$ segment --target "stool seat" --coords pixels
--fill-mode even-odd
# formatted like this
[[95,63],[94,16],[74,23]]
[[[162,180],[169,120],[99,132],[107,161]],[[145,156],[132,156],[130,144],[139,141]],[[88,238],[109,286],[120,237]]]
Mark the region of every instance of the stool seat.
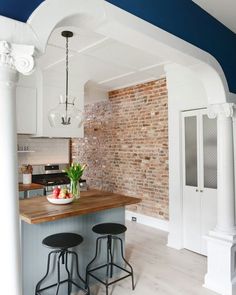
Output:
[[55,249],[61,249],[63,250],[77,246],[82,243],[83,239],[82,236],[79,235],[74,233],[57,233],[59,234],[54,234],[49,236],[44,239],[43,238],[42,244],[47,247]]
[[[53,249],[48,255],[46,274],[43,277],[37,284],[35,288],[35,295],[41,295],[43,291],[48,290],[52,288],[56,288],[55,292],[51,293],[50,294],[59,295],[59,290],[61,285],[67,283],[67,292],[64,291],[63,295],[71,295],[73,285],[74,286],[83,291],[83,294],[89,295],[89,289],[86,283],[79,273],[78,255],[75,251],[67,250],[70,248],[77,246],[82,243],[83,237],[78,234],[72,233],[59,233],[48,236],[42,240],[42,244],[45,246]],[[57,281],[49,285],[43,286],[47,280],[48,275],[52,276],[51,275],[53,271],[57,271]],[[64,266],[64,272],[67,273],[67,278],[61,276],[61,267]],[[85,287],[81,287],[78,282],[78,278],[82,282]],[[77,280],[73,279],[74,275],[77,275]],[[52,257],[54,258],[52,263]],[[67,258],[70,257],[70,259]],[[54,265],[54,267],[51,266]]]
[[96,225],[92,228],[93,232],[94,232],[98,234],[113,235],[117,235],[123,233],[127,230],[126,226],[122,225],[124,224],[112,223],[104,223]]

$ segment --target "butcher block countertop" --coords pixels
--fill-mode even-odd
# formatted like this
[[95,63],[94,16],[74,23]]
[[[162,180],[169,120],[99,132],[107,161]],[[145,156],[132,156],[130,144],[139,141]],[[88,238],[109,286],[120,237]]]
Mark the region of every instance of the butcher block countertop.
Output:
[[57,205],[49,203],[45,196],[40,197],[36,197],[28,199],[20,200],[20,216],[22,220],[30,224],[36,224],[53,221],[68,217],[83,215],[95,212],[121,207],[128,205],[135,204],[141,202],[141,199],[122,195],[113,193],[96,190],[90,190],[83,192],[82,191],[80,199],[76,200],[69,204],[63,205]]
[[19,189],[20,193],[22,191],[34,190],[39,189],[43,189],[44,187],[43,185],[34,183],[29,184],[25,184],[19,183]]

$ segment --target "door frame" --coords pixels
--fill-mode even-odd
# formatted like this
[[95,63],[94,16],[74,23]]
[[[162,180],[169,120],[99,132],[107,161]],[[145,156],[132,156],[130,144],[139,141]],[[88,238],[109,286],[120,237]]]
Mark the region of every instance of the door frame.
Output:
[[208,105],[206,92],[201,82],[195,74],[187,69],[178,65],[173,65],[168,67],[168,71],[166,73],[168,89],[168,111],[169,145],[169,233],[167,246],[177,249],[183,249],[183,189],[182,182],[183,184],[182,138],[182,123],[181,116],[182,112],[200,109],[206,109]]

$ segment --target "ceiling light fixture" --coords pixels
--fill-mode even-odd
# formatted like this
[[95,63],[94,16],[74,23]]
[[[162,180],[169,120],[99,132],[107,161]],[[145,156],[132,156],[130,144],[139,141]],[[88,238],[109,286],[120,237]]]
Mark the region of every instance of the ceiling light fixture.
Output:
[[77,128],[81,127],[81,126],[83,122],[83,114],[77,107],[75,103],[76,99],[75,97],[71,97],[68,93],[69,87],[69,52],[68,39],[72,37],[73,33],[70,31],[62,31],[61,35],[66,38],[66,75],[65,92],[65,96],[61,95],[60,96],[60,100],[58,106],[50,111],[48,116],[49,120],[51,126],[57,128],[69,126]]

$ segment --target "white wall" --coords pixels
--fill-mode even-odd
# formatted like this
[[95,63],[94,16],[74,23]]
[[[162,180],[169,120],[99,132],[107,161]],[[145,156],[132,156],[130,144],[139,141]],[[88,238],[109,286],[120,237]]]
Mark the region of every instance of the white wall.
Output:
[[165,67],[166,73],[168,92],[169,142],[169,229],[168,246],[179,249],[183,248],[182,215],[183,217],[182,206],[182,157],[181,140],[182,136],[181,131],[181,111],[191,110],[206,107],[207,105],[207,96],[203,84],[195,73],[184,67],[176,64],[172,64]]

